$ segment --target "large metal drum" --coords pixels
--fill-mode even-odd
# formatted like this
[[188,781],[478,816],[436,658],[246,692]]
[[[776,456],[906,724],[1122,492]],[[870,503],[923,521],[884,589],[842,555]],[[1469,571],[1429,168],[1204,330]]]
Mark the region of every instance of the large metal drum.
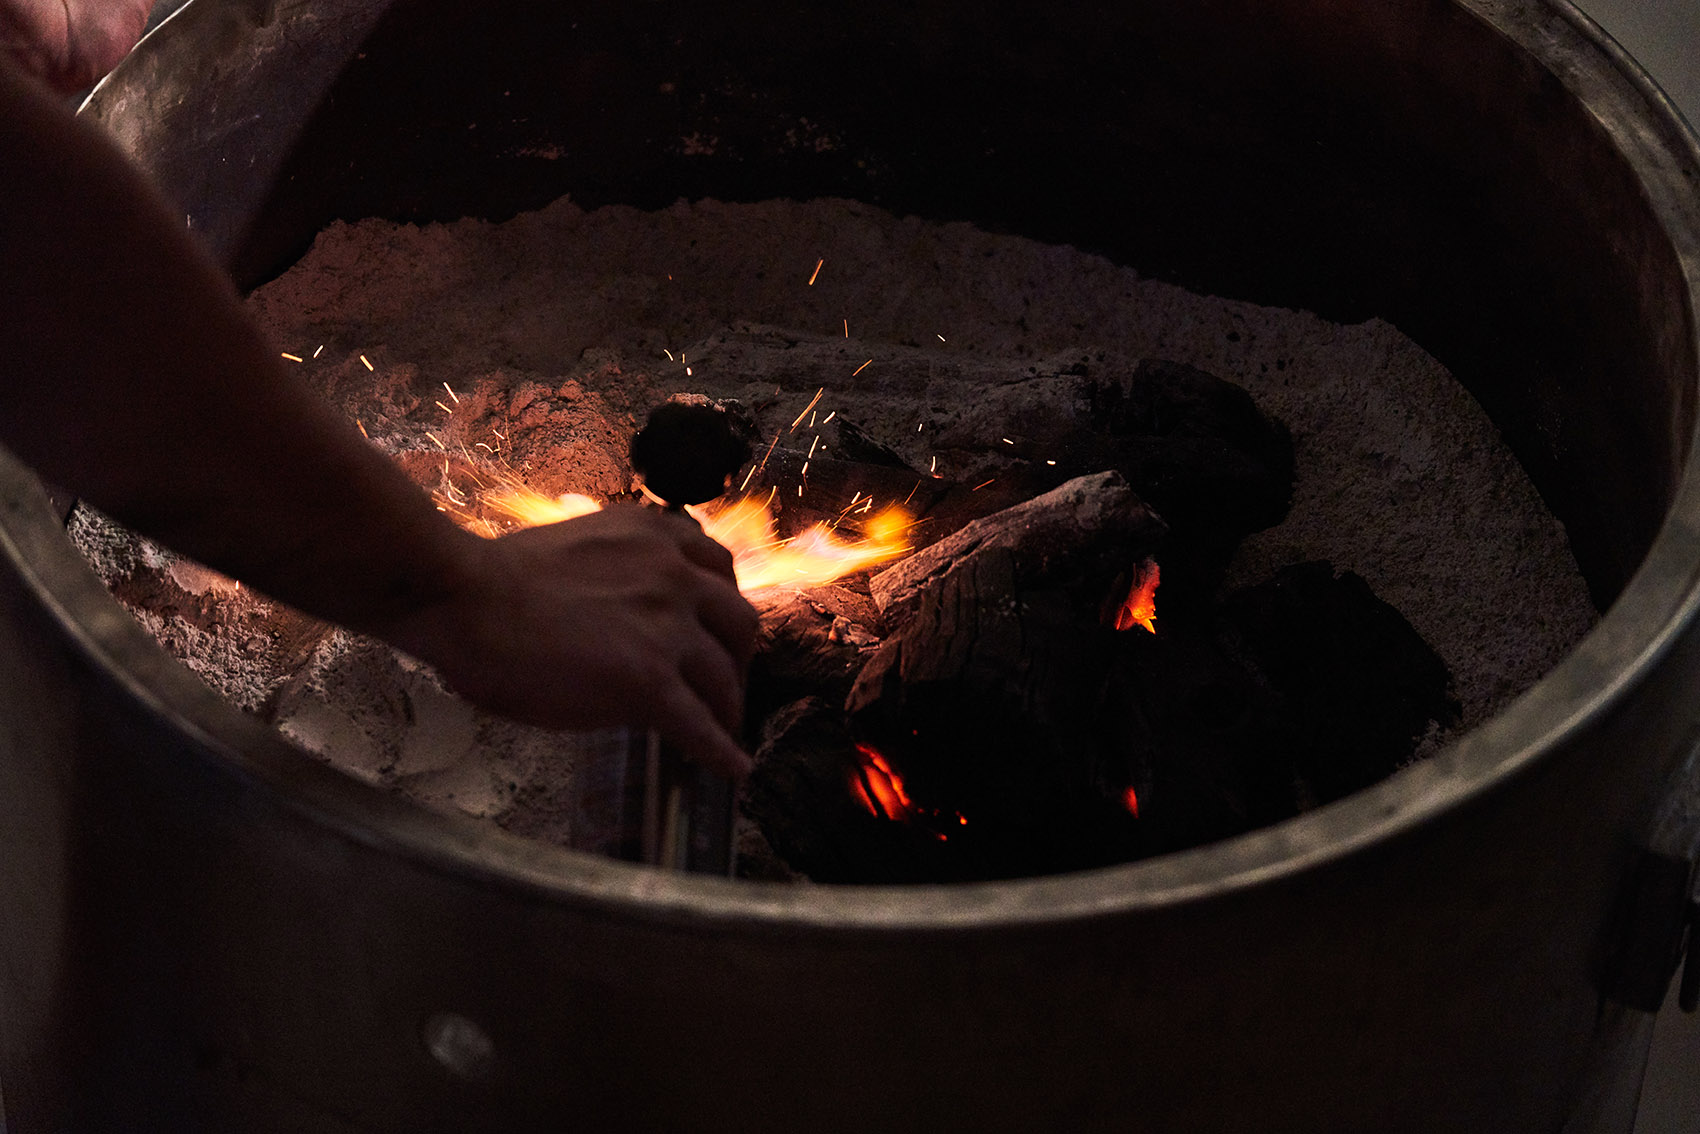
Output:
[[[1624,1130],[1645,1048],[1647,1016],[1603,994],[1650,902],[1634,881],[1658,819],[1700,734],[1700,469],[1693,461],[1700,169],[1694,139],[1640,72],[1564,0],[1131,0],[1012,6],[950,0],[587,4],[572,0],[197,0],[152,36],[90,104],[247,285],[280,268],[332,216],[501,217],[570,191],[581,204],[833,195],[1083,246],[1191,287],[1350,318],[1386,316],[1454,369],[1492,414],[1566,527],[1605,619],[1557,669],[1491,722],[1380,786],[1273,828],[1177,855],[1081,874],[985,885],[878,889],[735,884],[601,861],[418,809],[325,769],[200,686],[115,605],[69,545],[33,476],[9,461],[0,470],[0,1074],[14,1131],[857,1130]],[[788,146],[785,129],[804,117],[833,131],[837,149]],[[699,129],[719,140],[710,155],[672,144]],[[1671,958],[1656,940],[1650,986],[1661,989]]]

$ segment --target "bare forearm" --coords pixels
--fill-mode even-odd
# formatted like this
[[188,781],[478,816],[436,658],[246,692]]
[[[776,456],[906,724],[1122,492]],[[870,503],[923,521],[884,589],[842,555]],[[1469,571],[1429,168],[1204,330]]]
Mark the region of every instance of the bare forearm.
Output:
[[418,489],[296,381],[248,321],[231,286],[111,143],[0,66],[0,242],[0,309],[18,322],[0,361],[0,438],[31,465],[135,527],[314,614],[366,628],[441,596],[477,541],[450,526]]
[[735,775],[749,767],[736,736],[757,620],[736,589],[730,556],[684,516],[627,507],[487,542],[456,529],[413,484],[289,374],[247,318],[231,286],[111,143],[10,72],[0,54],[0,311],[18,322],[0,355],[0,440],[43,473],[149,535],[315,615],[379,636],[435,665],[452,684],[482,706],[553,728],[629,724],[657,727],[669,743],[710,766]]

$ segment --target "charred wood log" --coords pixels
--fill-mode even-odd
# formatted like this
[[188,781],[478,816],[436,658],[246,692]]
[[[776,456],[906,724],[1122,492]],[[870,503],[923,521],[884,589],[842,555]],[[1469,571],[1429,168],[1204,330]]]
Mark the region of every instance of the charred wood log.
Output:
[[1294,729],[1285,703],[1259,672],[1223,646],[1212,623],[1165,615],[1157,635],[1135,631],[1120,635],[1099,721],[1114,762],[1104,778],[1133,788],[1147,853],[1167,853],[1235,835],[1297,814],[1302,800],[1293,765]]
[[865,665],[847,701],[853,736],[883,757],[902,778],[915,810],[944,824],[937,832],[946,846],[933,855],[951,878],[996,878],[1055,872],[1138,857],[1144,850],[1138,822],[1121,801],[1125,785],[1101,720],[1117,637],[1069,590],[1022,561],[1019,546],[981,546],[921,593],[913,612]]
[[868,774],[841,708],[812,696],[782,707],[767,720],[755,756],[756,766],[745,785],[740,807],[786,864],[820,883],[920,882],[950,877],[952,848],[926,825],[896,821],[865,801],[879,785],[861,779]]
[[869,597],[842,586],[827,586],[757,597],[759,620],[757,652],[749,670],[746,720],[758,721],[784,705],[812,695],[842,705],[868,651],[880,642],[872,628],[878,622],[878,613]]
[[1294,478],[1293,444],[1284,424],[1264,414],[1243,388],[1195,368],[1166,360],[1145,360],[1128,376],[1083,375],[1077,386],[1074,417],[1058,435],[1033,438],[1033,448],[1059,460],[1056,470],[1073,474],[1115,468],[1171,528],[1169,602],[1175,606],[1201,609],[1212,601],[1226,565],[1241,538],[1282,521],[1289,509]]
[[1116,441],[1121,460],[1116,463],[1139,493],[1173,524],[1188,530],[1206,525],[1236,532],[1236,538],[1279,522],[1289,510],[1295,458],[1285,425],[1265,415],[1243,388],[1183,363],[1146,359],[1126,382],[1084,380],[1078,390],[1090,430]]
[[1070,591],[1083,606],[1096,612],[1115,579],[1144,558],[1157,554],[1168,529],[1118,473],[1107,472],[1074,479],[1047,493],[975,521],[870,578],[870,592],[891,626],[899,624],[916,608],[924,593],[980,556],[993,551],[1009,551],[1015,573],[1027,588],[1042,585]]

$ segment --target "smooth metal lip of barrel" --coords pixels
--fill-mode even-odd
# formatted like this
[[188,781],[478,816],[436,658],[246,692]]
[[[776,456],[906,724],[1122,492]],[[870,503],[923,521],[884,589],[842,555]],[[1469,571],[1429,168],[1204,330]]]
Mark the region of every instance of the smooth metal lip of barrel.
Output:
[[[1544,758],[1599,723],[1665,664],[1700,621],[1700,450],[1691,440],[1673,505],[1643,563],[1599,623],[1555,668],[1501,712],[1429,758],[1370,788],[1302,816],[1205,846],[1118,866],[1006,882],[905,886],[798,886],[668,874],[515,836],[470,818],[436,814],[322,766],[265,725],[225,702],[171,658],[111,597],[39,501],[35,476],[8,457],[0,460],[0,546],[69,641],[139,703],[304,817],[355,841],[404,855],[427,869],[636,919],[667,923],[854,931],[961,931],[1048,924],[1165,909],[1296,876],[1419,829],[1474,798],[1507,788]],[[1565,0],[1514,10],[1493,0],[1459,0],[1464,8],[1548,66],[1601,124],[1634,170],[1682,268],[1692,337],[1700,271],[1700,143],[1673,106],[1641,68],[1593,22]]]

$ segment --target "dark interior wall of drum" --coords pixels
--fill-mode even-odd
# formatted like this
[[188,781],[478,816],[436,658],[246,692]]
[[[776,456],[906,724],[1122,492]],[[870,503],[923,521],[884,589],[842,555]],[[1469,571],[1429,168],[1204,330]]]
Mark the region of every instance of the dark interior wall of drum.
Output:
[[1562,520],[1602,608],[1633,574],[1667,511],[1693,421],[1692,333],[1679,264],[1632,173],[1603,127],[1551,72],[1476,18],[1441,0],[1325,4],[1247,0],[991,7],[957,2],[788,5],[746,1],[609,5],[398,0],[341,76],[293,152],[235,267],[249,285],[283,268],[330,218],[500,219],[568,193],[582,205],[664,206],[680,198],[854,197],[892,210],[1073,244],[1197,290],[1312,310],[1338,321],[1384,316],[1452,367],[1489,409]]

